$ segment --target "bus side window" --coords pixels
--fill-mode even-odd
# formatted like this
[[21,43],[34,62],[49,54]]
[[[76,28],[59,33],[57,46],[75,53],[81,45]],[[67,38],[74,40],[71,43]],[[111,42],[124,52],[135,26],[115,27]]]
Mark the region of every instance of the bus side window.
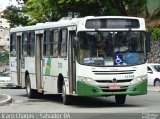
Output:
[[30,56],[34,56],[35,50],[35,35],[33,31],[29,32],[29,38],[28,51],[28,55]]
[[50,49],[49,53],[50,51],[50,56],[53,56],[53,34],[54,36],[53,31],[51,31],[50,36],[50,47],[49,51]]
[[10,41],[10,55],[13,57],[17,56],[16,55],[16,34],[11,34],[10,38],[11,36]]
[[47,57],[50,56],[50,37],[51,33],[50,30],[46,30],[45,32],[43,44],[43,55]]
[[59,34],[59,30],[55,29],[57,30],[53,30],[53,57],[58,57],[58,46]]
[[59,51],[60,55],[59,53],[60,57],[66,57],[67,55],[67,29],[61,29],[60,34],[60,43],[59,47],[60,46]]
[[28,53],[27,48],[28,50],[28,33],[27,32],[23,32],[22,41],[22,56],[25,57],[26,57]]

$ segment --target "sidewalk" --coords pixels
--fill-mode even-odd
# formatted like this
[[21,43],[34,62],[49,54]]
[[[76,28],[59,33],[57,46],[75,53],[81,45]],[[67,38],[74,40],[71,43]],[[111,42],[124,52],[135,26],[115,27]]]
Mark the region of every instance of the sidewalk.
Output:
[[1,94],[0,92],[0,106],[8,103],[12,101],[12,100],[11,96],[5,94]]

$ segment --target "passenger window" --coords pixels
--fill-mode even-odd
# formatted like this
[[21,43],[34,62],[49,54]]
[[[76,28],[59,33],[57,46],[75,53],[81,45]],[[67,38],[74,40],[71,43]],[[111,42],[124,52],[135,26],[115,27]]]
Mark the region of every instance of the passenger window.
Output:
[[29,37],[28,50],[28,56],[34,56],[35,52],[35,34],[32,30],[30,33],[29,31]]
[[23,32],[22,39],[22,56],[24,57],[31,56],[29,57],[34,56],[35,52],[35,33],[32,31],[28,32]]
[[67,29],[62,29],[60,33],[60,57],[66,57],[67,55]]
[[10,41],[10,56],[15,57],[16,57],[16,34],[11,34],[10,38],[11,36]]
[[28,33],[26,32],[24,32],[22,38],[22,56],[25,57],[27,56],[28,42]]
[[48,31],[45,31],[45,36],[43,44],[43,55],[48,57],[48,56],[52,55],[50,53],[50,48],[51,50],[50,45],[50,38],[51,34],[50,30],[46,30]]
[[53,57],[57,57],[58,55],[58,46],[59,34],[59,30],[53,30]]

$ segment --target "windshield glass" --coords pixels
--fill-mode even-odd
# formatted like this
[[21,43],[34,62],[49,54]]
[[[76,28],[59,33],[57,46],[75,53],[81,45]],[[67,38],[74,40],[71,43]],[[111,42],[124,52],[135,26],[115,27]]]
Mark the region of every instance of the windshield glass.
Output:
[[78,41],[78,61],[80,64],[98,66],[109,66],[118,65],[122,66],[131,65],[136,65],[141,64],[146,62],[145,43],[145,34],[144,32],[134,31],[122,31],[112,32],[106,31],[108,32],[101,31],[98,31],[94,32],[79,32],[78,35],[79,40]]
[[155,65],[153,66],[156,71],[159,72],[160,72],[160,65]]

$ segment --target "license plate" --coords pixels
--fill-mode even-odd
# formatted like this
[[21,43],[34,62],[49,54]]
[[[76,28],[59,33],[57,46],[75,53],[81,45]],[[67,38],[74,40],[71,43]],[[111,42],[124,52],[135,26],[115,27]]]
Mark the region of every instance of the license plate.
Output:
[[109,86],[109,90],[114,90],[121,89],[121,87],[119,86],[115,85],[113,86]]

